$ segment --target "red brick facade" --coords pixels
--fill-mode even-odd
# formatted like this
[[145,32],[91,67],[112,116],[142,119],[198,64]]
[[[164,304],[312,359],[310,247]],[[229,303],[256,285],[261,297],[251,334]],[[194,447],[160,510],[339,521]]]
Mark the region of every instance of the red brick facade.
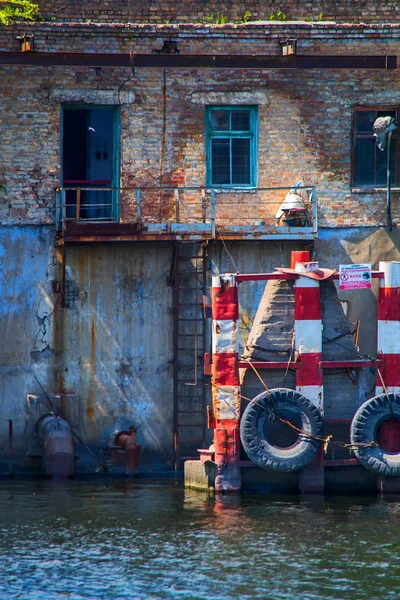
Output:
[[[63,102],[80,102],[83,94],[90,92],[94,104],[121,104],[120,159],[122,187],[170,185],[183,186],[206,186],[205,129],[205,105],[220,104],[258,105],[258,187],[290,186],[301,178],[306,185],[317,185],[320,227],[385,225],[385,190],[374,193],[351,188],[352,114],[354,106],[400,106],[400,78],[397,70],[288,70],[136,68],[133,75],[129,68],[103,68],[101,74],[90,68],[34,67],[1,67],[0,120],[2,125],[0,178],[9,192],[1,195],[1,219],[3,223],[50,223],[54,221],[55,189],[60,182],[60,107]],[[19,24],[0,28],[0,44],[3,51],[17,51],[16,36],[24,32],[35,32],[35,50],[45,52],[70,52],[149,53],[162,47],[164,38],[177,40],[181,54],[280,54],[279,40],[291,37],[298,39],[298,53],[316,55],[398,54],[400,46],[400,25],[288,24],[284,23],[208,26],[182,25],[113,25],[44,23],[36,25]],[[257,196],[245,192],[233,196],[218,217],[246,219]],[[148,218],[157,223],[162,210],[164,219],[174,218],[175,202],[156,193],[143,199]],[[134,193],[128,189],[123,193],[121,216],[127,222],[137,219]],[[187,199],[187,219],[200,209],[198,194]],[[270,218],[274,215],[283,197],[283,193],[271,196]],[[394,201],[394,218],[400,218]]]

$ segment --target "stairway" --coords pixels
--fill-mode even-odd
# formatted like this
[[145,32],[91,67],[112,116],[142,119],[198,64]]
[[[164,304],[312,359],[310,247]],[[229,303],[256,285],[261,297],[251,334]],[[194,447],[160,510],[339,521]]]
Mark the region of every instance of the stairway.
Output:
[[205,245],[201,242],[177,242],[175,246],[173,284],[174,282],[174,460],[175,470],[181,470],[185,460],[198,458],[197,449],[203,447],[205,443],[206,427],[206,401],[204,385],[203,360],[205,349],[205,320],[203,314],[203,308],[202,297],[205,291]]

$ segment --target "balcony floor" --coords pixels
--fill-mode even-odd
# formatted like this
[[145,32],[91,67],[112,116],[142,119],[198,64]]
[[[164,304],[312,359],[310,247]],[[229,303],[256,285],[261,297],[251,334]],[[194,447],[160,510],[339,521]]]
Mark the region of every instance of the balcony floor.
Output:
[[60,243],[71,243],[133,241],[164,241],[209,240],[222,238],[226,240],[312,240],[317,236],[312,227],[287,227],[283,226],[249,225],[226,225],[218,227],[214,232],[210,223],[188,223],[184,224],[166,223],[152,223],[141,227],[139,223],[123,223],[85,222],[67,221],[64,230],[59,237]]

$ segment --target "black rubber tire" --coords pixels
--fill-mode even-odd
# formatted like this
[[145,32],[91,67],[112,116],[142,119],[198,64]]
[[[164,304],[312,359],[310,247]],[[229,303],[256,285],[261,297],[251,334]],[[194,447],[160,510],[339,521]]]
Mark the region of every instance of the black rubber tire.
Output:
[[[383,421],[394,418],[400,420],[400,394],[388,394],[392,409],[390,409],[390,405],[386,394],[381,394],[370,399],[363,404],[354,415],[351,426],[350,435],[352,444],[367,444],[374,440],[378,445],[378,430],[379,426]],[[379,446],[372,448],[360,448],[354,450],[356,456],[360,463],[367,469],[382,475],[396,476],[400,476],[400,453],[393,453],[386,451]]]
[[308,399],[301,394],[293,390],[284,388],[278,388],[260,394],[254,398],[255,404],[251,402],[246,408],[241,419],[240,430],[242,444],[249,458],[258,466],[269,471],[293,471],[301,469],[313,459],[321,446],[321,442],[300,434],[295,443],[289,447],[278,447],[274,445],[266,438],[265,430],[271,418],[271,413],[282,410],[286,413],[292,414],[296,421],[302,424],[300,429],[307,434],[321,438],[323,434],[323,424],[320,412]]

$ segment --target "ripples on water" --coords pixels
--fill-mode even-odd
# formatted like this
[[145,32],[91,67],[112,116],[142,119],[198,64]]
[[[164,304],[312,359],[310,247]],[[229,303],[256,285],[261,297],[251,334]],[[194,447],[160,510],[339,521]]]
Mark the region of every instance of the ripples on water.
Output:
[[376,498],[310,498],[258,496],[214,499],[197,492],[183,490],[180,484],[114,480],[105,482],[0,482],[0,599],[20,598],[24,600],[83,599],[216,599],[363,600],[400,598],[400,503]]

